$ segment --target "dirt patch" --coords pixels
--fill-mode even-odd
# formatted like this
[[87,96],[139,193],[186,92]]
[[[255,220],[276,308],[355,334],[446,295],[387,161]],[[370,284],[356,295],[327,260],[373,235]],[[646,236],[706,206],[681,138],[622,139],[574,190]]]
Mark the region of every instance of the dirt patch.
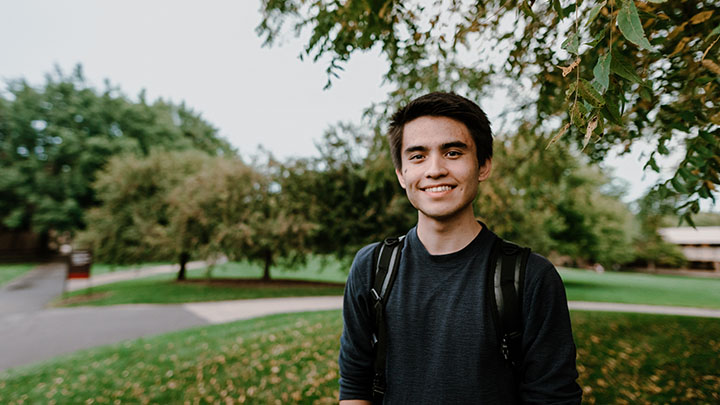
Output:
[[227,287],[258,288],[290,288],[305,287],[328,288],[340,288],[345,287],[343,283],[324,282],[303,280],[281,279],[273,279],[269,281],[265,281],[260,279],[222,278],[214,278],[210,279],[190,279],[176,282],[186,284],[196,284]]
[[56,301],[51,305],[54,307],[66,306],[85,303],[90,302],[108,297],[112,295],[112,292],[94,292],[96,293],[84,294],[76,295],[68,297]]

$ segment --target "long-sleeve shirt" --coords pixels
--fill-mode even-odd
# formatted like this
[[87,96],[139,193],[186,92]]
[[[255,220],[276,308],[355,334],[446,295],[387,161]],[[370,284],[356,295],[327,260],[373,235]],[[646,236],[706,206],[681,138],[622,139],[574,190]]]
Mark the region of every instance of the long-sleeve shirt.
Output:
[[[580,404],[582,392],[575,380],[578,376],[575,362],[576,350],[573,340],[564,286],[554,266],[542,256],[531,254],[528,260],[524,285],[522,312],[523,321],[522,358],[519,381],[515,384],[512,370],[501,355],[490,304],[486,298],[486,274],[491,247],[497,236],[484,226],[482,230],[470,244],[458,252],[441,255],[431,255],[417,237],[416,228],[411,229],[406,237],[395,283],[386,304],[388,343],[386,370],[387,390],[383,401],[388,404],[422,403],[487,404],[536,403]],[[343,311],[344,323],[339,360],[340,370],[340,399],[372,399],[373,360],[372,333],[374,324],[370,294],[373,250],[376,245],[369,245],[360,250],[355,257],[346,286]]]

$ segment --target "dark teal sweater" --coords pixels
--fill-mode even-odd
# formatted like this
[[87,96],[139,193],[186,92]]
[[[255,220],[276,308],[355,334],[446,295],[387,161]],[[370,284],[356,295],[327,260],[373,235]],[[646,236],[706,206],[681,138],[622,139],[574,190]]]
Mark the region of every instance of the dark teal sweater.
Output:
[[[522,378],[518,385],[514,384],[512,372],[501,357],[489,304],[485,298],[487,264],[492,243],[498,237],[483,225],[483,230],[471,243],[460,251],[445,255],[430,255],[419,240],[414,227],[408,232],[402,254],[398,275],[386,307],[388,330],[387,389],[384,403],[395,404],[417,403],[422,404],[510,404],[518,402],[572,404],[580,403],[582,392],[576,382],[575,350],[563,284],[553,265],[543,257],[533,254],[529,257],[524,286],[523,314],[524,320]],[[344,323],[339,361],[340,369],[340,399],[372,399],[373,356],[371,343],[372,317],[369,303],[373,245],[368,245],[357,253],[349,275],[344,298]]]

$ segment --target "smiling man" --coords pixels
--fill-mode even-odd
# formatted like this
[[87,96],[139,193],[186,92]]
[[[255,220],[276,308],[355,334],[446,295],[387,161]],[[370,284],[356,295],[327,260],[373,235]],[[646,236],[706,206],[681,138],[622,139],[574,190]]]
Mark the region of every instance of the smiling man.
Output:
[[[342,405],[375,403],[404,404],[511,404],[515,403],[574,404],[581,402],[581,391],[576,382],[575,350],[564,288],[554,266],[542,256],[530,254],[526,261],[519,314],[522,334],[519,338],[517,359],[511,363],[503,355],[494,308],[487,300],[490,283],[487,278],[492,249],[501,239],[475,218],[473,203],[481,183],[490,177],[492,165],[492,134],[485,113],[472,101],[451,93],[431,93],[412,101],[393,115],[389,130],[389,141],[397,178],[418,213],[418,223],[397,244],[399,253],[389,294],[378,294],[374,287],[377,272],[382,266],[378,256],[383,243],[366,246],[357,253],[347,281],[343,308],[344,324],[340,353],[340,400]],[[380,316],[385,329],[379,334],[375,323]]]

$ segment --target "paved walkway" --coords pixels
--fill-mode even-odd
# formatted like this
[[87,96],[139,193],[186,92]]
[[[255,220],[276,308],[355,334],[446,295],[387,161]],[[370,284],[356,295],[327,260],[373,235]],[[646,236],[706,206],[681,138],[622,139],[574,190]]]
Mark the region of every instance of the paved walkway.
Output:
[[[278,313],[341,309],[342,297],[310,297],[245,300],[162,305],[122,305],[106,307],[44,308],[47,303],[62,292],[65,269],[60,263],[40,266],[19,279],[14,281],[0,289],[0,372],[9,368],[45,360],[81,349],[102,345],[199,326],[222,323]],[[652,313],[720,318],[720,310],[589,302],[569,302],[570,309],[606,311]],[[170,265],[164,270],[149,270],[112,273],[114,281],[154,274],[160,271],[174,271]],[[110,282],[110,278],[93,278],[95,284]]]

